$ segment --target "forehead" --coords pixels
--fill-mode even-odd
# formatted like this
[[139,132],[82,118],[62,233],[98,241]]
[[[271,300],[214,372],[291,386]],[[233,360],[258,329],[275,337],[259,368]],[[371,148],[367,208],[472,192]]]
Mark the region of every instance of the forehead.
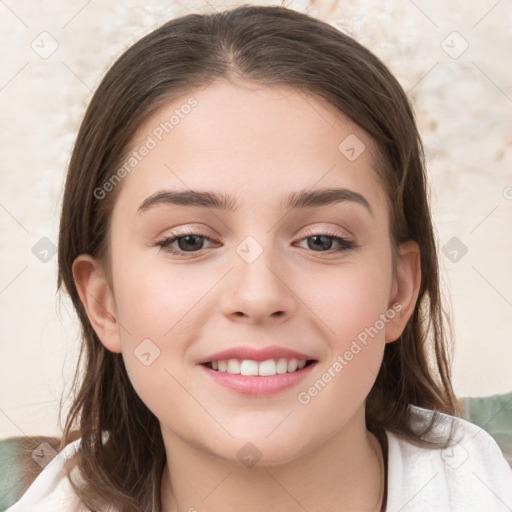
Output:
[[161,188],[220,190],[242,196],[249,201],[253,196],[256,203],[271,202],[285,191],[342,186],[373,197],[373,201],[381,201],[383,192],[372,164],[375,147],[370,137],[359,127],[323,98],[284,86],[267,87],[247,82],[234,83],[222,80],[211,84],[205,88],[192,90],[166,103],[140,127],[130,146],[128,156],[132,161],[132,167],[122,181],[124,201],[141,202],[152,193]]

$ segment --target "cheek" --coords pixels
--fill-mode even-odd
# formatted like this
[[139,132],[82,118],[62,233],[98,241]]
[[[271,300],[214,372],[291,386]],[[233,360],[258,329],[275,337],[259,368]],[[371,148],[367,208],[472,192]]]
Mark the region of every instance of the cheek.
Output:
[[125,328],[122,336],[126,342],[133,343],[145,338],[150,338],[161,347],[167,346],[172,339],[174,347],[178,332],[191,332],[194,327],[193,316],[203,307],[202,301],[217,281],[212,273],[196,269],[193,276],[178,265],[169,265],[164,261],[148,264],[141,261],[137,262],[127,257],[118,260],[114,282],[116,301],[116,310],[120,321]]
[[[179,265],[171,265],[164,260],[148,263],[143,256],[131,254],[125,250],[122,258],[113,256],[114,266],[114,284],[117,317],[119,321],[123,357],[130,380],[137,393],[152,412],[159,417],[167,417],[182,401],[188,405],[188,398],[184,390],[194,387],[190,376],[184,369],[189,345],[199,338],[202,322],[197,320],[208,315],[206,308],[210,307],[207,296],[218,280],[218,276],[210,270],[197,268],[192,272]],[[198,410],[198,417],[205,411]]]
[[336,280],[333,280],[333,273],[324,276],[316,275],[314,292],[308,295],[308,305],[320,317],[324,336],[328,342],[327,356],[314,378],[308,380],[302,388],[297,400],[304,405],[311,405],[311,412],[316,409],[320,411],[339,406],[339,412],[348,415],[363,403],[371,388],[378,373],[382,359],[385,345],[385,326],[394,315],[395,311],[389,309],[389,297],[391,286],[391,258],[384,253],[380,257],[369,260],[363,265],[350,265],[336,273]]
[[185,390],[190,387],[189,377],[182,367],[189,340],[194,338],[194,329],[193,316],[190,312],[198,301],[198,295],[205,292],[200,283],[187,281],[180,272],[170,271],[169,267],[131,265],[127,257],[117,268],[117,281],[114,275],[114,282],[116,293],[116,308],[121,327],[122,353],[128,376],[135,391],[149,409],[159,418],[172,418],[174,410],[188,404]]
[[340,269],[336,272],[325,272],[315,274],[314,279],[306,277],[303,284],[305,290],[309,287],[310,291],[307,295],[307,303],[322,321],[335,349],[339,351],[346,350],[347,344],[378,322],[379,335],[385,336],[383,326],[379,320],[381,315],[385,313],[388,307],[391,287],[391,260],[384,255],[380,260],[372,259],[364,264],[353,264]]

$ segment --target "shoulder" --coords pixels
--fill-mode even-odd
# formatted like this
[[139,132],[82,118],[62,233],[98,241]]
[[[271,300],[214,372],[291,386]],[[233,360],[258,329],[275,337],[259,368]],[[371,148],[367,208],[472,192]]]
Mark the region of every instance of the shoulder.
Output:
[[463,511],[503,511],[512,509],[512,471],[496,442],[488,433],[479,427],[463,419],[414,407],[412,420],[420,425],[433,421],[432,431],[423,439],[427,442],[451,438],[451,442],[444,448],[427,446],[421,447],[386,430],[389,445],[388,462],[388,512],[400,511],[405,512],[437,510],[454,512]]
[[76,439],[65,447],[62,451],[58,453],[36,478],[19,501],[5,511],[8,512],[80,512],[80,501],[69,483],[66,473],[73,470],[76,464],[76,454],[80,446],[80,439]]

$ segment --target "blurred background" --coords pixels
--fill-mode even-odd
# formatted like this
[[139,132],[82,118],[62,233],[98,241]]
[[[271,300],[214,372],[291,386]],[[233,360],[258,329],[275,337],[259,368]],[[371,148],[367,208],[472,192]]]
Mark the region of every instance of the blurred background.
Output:
[[109,66],[129,45],[170,18],[193,12],[214,12],[246,3],[257,5],[282,5],[318,17],[352,36],[377,54],[395,74],[412,101],[426,150],[430,180],[432,207],[439,247],[444,293],[453,318],[455,344],[453,374],[457,396],[484,396],[512,391],[512,68],[509,61],[512,47],[512,2],[505,0],[457,1],[427,0],[303,0],[242,2],[155,0],[112,0],[106,3],[93,0],[46,1],[0,0],[0,121],[0,438],[23,435],[59,435],[63,424],[58,415],[61,398],[66,409],[79,349],[78,325],[68,299],[56,294],[58,220],[67,163],[79,124],[91,95]]

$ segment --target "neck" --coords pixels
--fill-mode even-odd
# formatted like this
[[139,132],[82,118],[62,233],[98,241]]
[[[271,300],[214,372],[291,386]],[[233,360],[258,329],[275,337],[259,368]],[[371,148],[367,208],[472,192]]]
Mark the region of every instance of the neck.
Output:
[[247,512],[266,512],[271,508],[277,510],[318,512],[327,510],[373,512],[380,511],[384,488],[384,465],[381,449],[377,439],[356,421],[320,445],[312,447],[305,455],[279,465],[245,467],[232,461],[223,459],[174,437],[167,431],[163,432],[167,455],[167,461],[162,477],[162,512],[220,512],[231,512],[243,510]]

